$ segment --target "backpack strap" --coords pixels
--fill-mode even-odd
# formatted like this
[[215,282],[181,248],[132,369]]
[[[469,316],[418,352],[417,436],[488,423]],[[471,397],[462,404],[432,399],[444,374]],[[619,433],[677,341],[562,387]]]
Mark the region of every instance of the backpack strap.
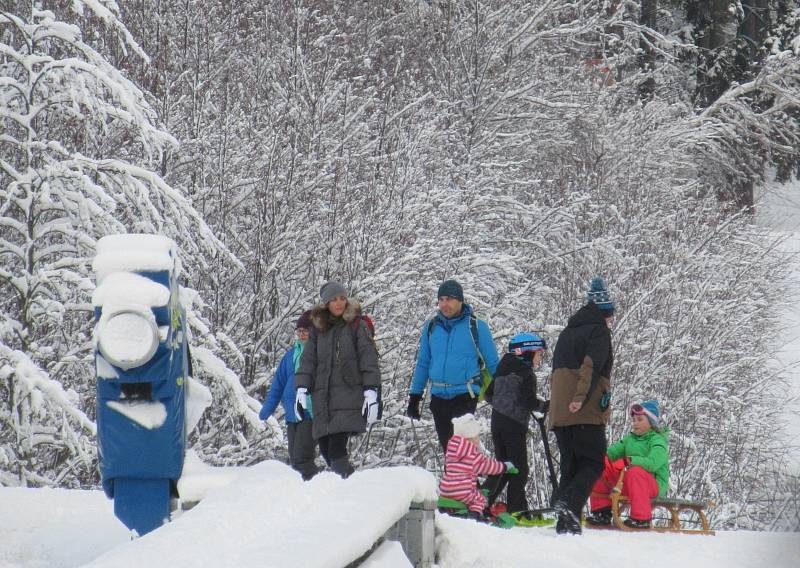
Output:
[[470,327],[472,339],[476,350],[479,365],[479,369],[482,371],[486,367],[484,359],[480,350],[479,343],[477,324],[477,318],[474,314],[470,314]]
[[354,345],[358,350],[358,330],[362,319],[366,325],[367,331],[367,335],[376,349],[377,352],[377,345],[374,338],[374,325],[370,317],[366,314],[361,314],[348,324],[351,330]]

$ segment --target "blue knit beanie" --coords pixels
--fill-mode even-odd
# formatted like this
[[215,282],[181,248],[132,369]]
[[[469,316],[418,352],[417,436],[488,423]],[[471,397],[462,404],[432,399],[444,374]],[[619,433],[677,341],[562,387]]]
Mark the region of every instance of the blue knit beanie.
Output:
[[437,295],[437,299],[444,296],[448,296],[456,299],[462,302],[464,301],[463,290],[462,286],[456,280],[445,280],[439,287]]
[[661,419],[659,405],[656,400],[650,400],[637,404],[631,406],[631,415],[643,415],[647,417],[652,427],[657,429],[660,425]]
[[587,302],[595,304],[597,307],[607,315],[613,315],[615,307],[602,277],[596,276],[591,279],[589,290],[587,294]]

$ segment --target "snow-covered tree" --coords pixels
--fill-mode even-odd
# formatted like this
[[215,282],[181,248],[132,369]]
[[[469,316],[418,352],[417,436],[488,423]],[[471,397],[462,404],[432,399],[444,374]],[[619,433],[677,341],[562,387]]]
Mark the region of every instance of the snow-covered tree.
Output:
[[[212,254],[228,254],[184,196],[152,171],[162,152],[176,141],[159,127],[142,92],[85,40],[80,27],[60,19],[61,15],[41,7],[41,3],[19,2],[13,11],[0,11],[0,228],[0,373],[3,379],[0,388],[0,452],[4,483],[71,484],[92,482],[94,474],[91,452],[93,393],[90,334],[92,326],[90,263],[97,238],[107,234],[133,231],[168,234],[179,241],[185,264],[201,267]],[[72,6],[85,14],[74,18],[90,20],[135,55],[147,59],[119,20],[115,2],[75,2]]]

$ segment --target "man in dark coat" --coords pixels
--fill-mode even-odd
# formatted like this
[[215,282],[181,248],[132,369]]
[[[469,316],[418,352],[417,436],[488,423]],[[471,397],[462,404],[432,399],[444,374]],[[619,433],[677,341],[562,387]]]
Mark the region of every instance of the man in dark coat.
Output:
[[606,448],[605,426],[610,416],[611,385],[610,380],[613,358],[610,327],[615,308],[602,278],[596,276],[591,282],[586,304],[569,319],[567,327],[560,333],[554,352],[551,380],[550,425],[558,441],[561,471],[558,496],[554,506],[558,514],[557,533],[581,534],[580,516],[593,485],[602,473]]
[[298,416],[308,412],[313,416],[313,436],[318,442],[321,454],[330,468],[343,477],[347,477],[354,471],[347,453],[347,443],[350,435],[365,432],[367,424],[378,419],[381,379],[377,351],[370,328],[362,316],[360,305],[347,295],[345,288],[337,282],[332,281],[325,284],[320,291],[321,303],[313,309],[310,316],[313,326],[296,374]]

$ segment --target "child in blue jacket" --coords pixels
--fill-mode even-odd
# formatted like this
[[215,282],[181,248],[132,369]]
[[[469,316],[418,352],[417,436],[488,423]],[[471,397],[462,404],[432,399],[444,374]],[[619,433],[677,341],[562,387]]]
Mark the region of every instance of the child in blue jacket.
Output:
[[291,466],[302,475],[304,480],[309,480],[318,472],[315,463],[315,444],[312,434],[312,425],[311,416],[307,416],[305,420],[299,420],[296,414],[295,405],[296,390],[295,385],[295,372],[299,364],[305,343],[308,339],[311,325],[310,311],[306,311],[298,319],[295,325],[296,339],[293,346],[283,357],[278,367],[267,397],[259,414],[260,420],[267,420],[275,411],[279,403],[284,407],[287,428],[288,448]]

